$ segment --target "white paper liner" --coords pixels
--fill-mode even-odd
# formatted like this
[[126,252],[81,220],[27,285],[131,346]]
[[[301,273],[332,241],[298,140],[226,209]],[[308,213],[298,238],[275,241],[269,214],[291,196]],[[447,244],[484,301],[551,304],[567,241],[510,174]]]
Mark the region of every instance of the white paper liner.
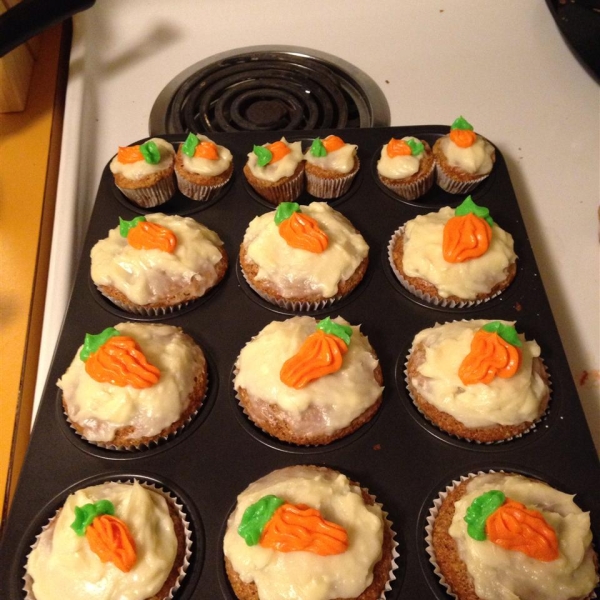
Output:
[[[192,551],[192,535],[189,521],[183,507],[183,503],[173,494],[169,491],[154,484],[147,483],[136,479],[128,480],[120,480],[110,480],[103,483],[117,483],[132,484],[136,482],[148,489],[163,496],[168,502],[175,507],[184,527],[185,549],[182,565],[178,568],[179,572],[176,582],[167,595],[159,600],[172,600],[175,594],[180,587],[183,580],[189,568]],[[47,524],[42,527],[42,531],[37,535],[26,558],[26,563],[28,562],[31,552],[36,548],[43,533],[51,527],[62,509],[61,506],[49,520]],[[32,587],[33,581],[31,577],[25,571],[23,590],[25,593],[25,600],[36,600]],[[68,590],[64,590],[66,599],[67,597]],[[103,484],[91,484],[89,487]]]
[[473,180],[467,181],[461,181],[454,179],[445,172],[440,164],[436,160],[435,162],[436,180],[439,187],[445,191],[452,194],[465,194],[473,190],[484,180],[489,176],[489,173]]
[[143,208],[151,208],[162,204],[168,201],[174,195],[176,190],[175,177],[171,173],[169,176],[159,181],[152,186],[145,188],[130,189],[117,186],[120,191],[133,203]]
[[194,298],[186,302],[172,305],[157,307],[149,307],[138,305],[125,304],[117,299],[106,295],[96,286],[99,293],[105,298],[120,309],[128,313],[152,317],[159,317],[168,315],[176,312],[186,307],[197,300],[202,297]]
[[305,169],[306,179],[306,188],[308,193],[313,196],[322,199],[330,199],[337,198],[348,192],[357,173],[360,167],[358,157],[354,157],[358,164],[353,171],[344,176],[338,176],[334,178],[324,178],[314,174]]
[[234,171],[231,171],[230,175],[224,182],[214,185],[200,185],[189,181],[176,172],[177,181],[177,185],[180,191],[187,197],[194,200],[206,202],[218,194],[224,186],[228,183]]
[[408,201],[412,201],[422,196],[433,186],[435,178],[435,162],[432,161],[429,171],[417,180],[411,183],[406,183],[401,180],[391,180],[385,181],[380,178],[381,183],[401,198]]
[[247,179],[249,184],[259,195],[272,204],[277,205],[283,202],[292,202],[296,200],[302,192],[304,185],[304,167],[297,174],[286,181],[280,182],[275,182],[275,185],[265,186],[256,185],[251,181]]

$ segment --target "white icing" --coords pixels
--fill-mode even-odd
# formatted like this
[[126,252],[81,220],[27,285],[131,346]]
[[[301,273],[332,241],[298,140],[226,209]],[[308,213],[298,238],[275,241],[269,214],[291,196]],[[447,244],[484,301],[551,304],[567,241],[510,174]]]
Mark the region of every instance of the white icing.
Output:
[[258,266],[257,281],[267,280],[276,286],[282,297],[295,297],[317,293],[326,298],[334,296],[337,292],[338,284],[351,276],[368,253],[368,246],[363,238],[353,227],[345,217],[329,207],[326,203],[315,202],[301,208],[302,212],[316,219],[320,227],[329,238],[328,248],[321,253],[315,253],[291,247],[279,234],[278,226],[274,222],[275,211],[253,218],[246,231],[243,242],[248,258]]
[[119,226],[109,231],[108,237],[96,243],[91,252],[91,275],[95,285],[111,285],[117,288],[136,304],[143,305],[163,300],[174,287],[179,288],[193,284],[196,295],[200,296],[217,282],[215,266],[223,258],[219,248],[223,245],[218,235],[193,219],[188,217],[173,216],[158,213],[145,215],[149,222],[157,223],[173,231],[177,238],[176,250],[172,253],[155,249],[147,250],[138,250],[129,245],[127,238],[120,236]]
[[[424,151],[415,156],[411,155],[407,155],[390,157],[387,152],[388,143],[382,147],[380,158],[377,164],[377,172],[382,176],[391,179],[405,179],[417,173],[420,167],[420,164],[424,156]],[[420,140],[411,136],[401,138],[405,141],[412,140],[419,142]]]
[[[296,354],[308,336],[315,332],[317,322],[313,317],[304,316],[291,318],[283,322],[273,322],[268,325],[243,348],[236,363],[237,374],[234,383],[236,390],[243,387],[251,397],[259,398],[288,412],[298,419],[303,411],[312,406],[318,407],[323,418],[322,433],[330,433],[348,425],[379,398],[383,390],[374,379],[373,374],[378,362],[371,353],[367,338],[360,333],[359,327],[353,326],[353,333],[340,370],[315,380],[302,389],[290,388],[280,380],[280,372],[284,362]],[[339,317],[332,320],[337,323],[348,325],[347,321]]]
[[[187,171],[206,177],[211,177],[219,175],[228,169],[232,160],[232,154],[228,149],[220,145],[216,145],[218,153],[218,159],[214,160],[197,157],[188,157],[185,153],[181,152],[183,165]],[[197,133],[196,136],[201,142],[204,141],[213,142],[207,137]]]
[[[518,476],[508,476],[501,474],[489,474],[475,477],[468,485],[468,493],[455,504],[455,514],[448,532],[456,540],[460,556],[473,580],[476,592],[482,600],[517,600],[521,598],[534,598],[538,600],[566,600],[585,597],[593,590],[597,577],[590,547],[592,539],[589,514],[583,512],[573,501],[573,497],[543,484]],[[520,552],[507,550],[489,541],[477,541],[468,536],[464,518],[467,508],[476,497],[489,490],[501,490],[510,498],[540,512],[556,532],[559,543],[560,557],[550,562],[538,561]]]
[[[516,374],[509,378],[496,378],[488,384],[481,383],[464,385],[457,374],[460,364],[470,351],[471,342],[476,332],[484,325],[490,322],[486,320],[456,321],[420,331],[414,339],[413,347],[423,342],[425,349],[425,361],[416,369],[425,379],[413,377],[411,383],[426,400],[440,410],[451,415],[466,426],[472,428],[499,425],[512,425],[534,420],[538,416],[541,399],[547,394],[547,388],[541,377],[532,370],[532,359],[540,356],[540,349],[536,341],[526,341],[521,334],[522,363]],[[515,322],[501,322],[513,326]]]
[[116,429],[125,426],[134,426],[130,438],[156,435],[178,419],[189,403],[189,396],[195,385],[194,378],[205,362],[204,356],[179,328],[161,324],[124,323],[114,326],[121,334],[132,337],[139,345],[148,362],[160,370],[160,380],[154,385],[140,390],[128,385],[123,387],[96,381],[85,372],[85,363],[79,358],[80,348],[67,371],[56,384],[62,389],[70,419],[83,427],[85,437],[91,441],[108,442],[113,440]]
[[[365,505],[359,488],[352,486],[344,475],[330,472],[323,473],[309,467],[297,466],[275,471],[250,485],[238,498],[237,506],[229,519],[224,541],[224,553],[242,580],[247,583],[255,582],[260,600],[330,600],[334,598],[353,598],[358,596],[372,583],[372,568],[380,560],[383,538],[383,516],[379,507]],[[303,551],[284,553],[256,545],[247,547],[244,539],[236,532],[246,508],[267,494],[274,494],[291,503],[301,503],[320,510],[325,519],[343,526],[348,532],[349,547],[343,554],[322,556]]]
[[[173,565],[177,548],[177,540],[166,501],[161,495],[147,490],[138,483],[131,484],[107,483],[77,491],[68,497],[56,520],[55,525],[42,534],[37,545],[28,558],[27,573],[33,578],[33,592],[37,600],[123,600],[143,600],[152,596],[162,587]],[[86,536],[78,536],[70,526],[74,519],[74,507],[96,502],[102,499],[109,499],[115,505],[115,515],[126,523],[135,542],[138,560],[128,573],[121,572],[112,562],[103,563],[97,555],[91,551]]]
[[489,248],[482,256],[459,263],[451,263],[444,260],[442,247],[444,226],[454,215],[454,209],[445,206],[439,212],[420,215],[405,224],[403,270],[410,277],[419,277],[435,285],[440,296],[444,298],[453,295],[466,300],[475,299],[478,294],[486,294],[498,283],[506,278],[506,270],[517,258],[513,248],[513,237],[495,224],[492,227],[492,238]]
[[445,156],[450,166],[459,168],[467,173],[474,175],[487,175],[492,169],[493,165],[492,156],[494,152],[494,147],[481,136],[477,135],[476,140],[470,147],[464,148],[458,146],[447,136],[442,137],[440,141],[441,146],[441,150]]
[[248,160],[247,164],[250,170],[255,177],[264,181],[275,182],[285,177],[290,177],[295,171],[299,162],[303,160],[301,142],[296,142],[288,143],[284,136],[280,140],[292,151],[279,160],[262,167],[257,164],[258,158],[254,152],[248,153]]
[[140,160],[133,163],[122,163],[118,160],[118,156],[114,157],[110,164],[110,169],[113,174],[120,174],[131,180],[137,180],[147,176],[164,170],[172,166],[174,159],[174,150],[172,145],[168,142],[159,138],[153,138],[147,141],[155,141],[160,153],[160,161],[156,164],[152,164],[148,163],[144,160]]
[[333,152],[328,152],[326,156],[322,157],[316,157],[312,155],[310,149],[305,153],[304,158],[307,162],[324,170],[331,171],[342,174],[347,174],[354,168],[357,146],[350,144],[346,144]]

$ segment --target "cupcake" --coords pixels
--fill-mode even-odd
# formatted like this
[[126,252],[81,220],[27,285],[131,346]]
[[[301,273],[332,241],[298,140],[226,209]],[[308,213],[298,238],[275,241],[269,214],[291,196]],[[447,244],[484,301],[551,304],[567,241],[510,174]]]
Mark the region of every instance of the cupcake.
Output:
[[499,294],[509,286],[516,274],[516,257],[512,236],[494,223],[487,208],[476,205],[469,195],[458,208],[444,207],[437,212],[419,216],[409,221],[394,234],[388,249],[392,267],[401,284],[418,297],[437,305],[459,307],[485,301]]
[[304,155],[305,165],[306,184],[308,193],[318,198],[328,199],[337,198],[344,194],[349,190],[353,180],[359,169],[359,160],[356,154],[358,146],[346,143],[336,135],[330,135],[324,139],[316,138],[309,149]]
[[344,216],[324,203],[315,202],[301,208],[295,203],[282,203],[276,211],[264,214],[253,219],[246,230],[240,250],[240,263],[244,276],[250,285],[261,297],[281,307],[299,310],[323,307],[349,294],[363,278],[368,264],[368,246],[362,236]]
[[118,188],[127,198],[140,207],[149,208],[165,203],[173,196],[176,190],[176,185],[174,173],[174,158],[175,152],[171,144],[159,138],[153,138],[142,144],[124,147],[119,147],[119,151],[110,164],[110,169],[114,176],[115,184]]
[[227,576],[238,600],[265,600],[273,598],[301,598],[305,600],[330,600],[336,598],[371,600],[382,598],[389,587],[396,556],[392,530],[383,511],[366,490],[340,473],[329,468],[303,465],[289,467],[274,471],[251,484],[237,499],[237,505],[228,520],[223,546]]
[[138,217],[130,221],[120,220],[120,226],[109,231],[108,237],[96,243],[91,252],[91,278],[101,294],[125,311],[146,315],[158,315],[173,311],[202,296],[224,278],[228,263],[227,255],[222,242],[217,234],[191,218],[157,213]]
[[423,330],[415,336],[406,366],[406,378],[409,392],[415,404],[425,417],[446,433],[474,441],[487,443],[510,439],[529,430],[546,410],[550,393],[547,374],[540,356],[540,349],[536,341],[526,341],[523,335],[517,334],[513,322],[474,320],[450,322]]
[[57,383],[62,392],[62,403],[70,424],[84,439],[104,447],[123,449],[135,449],[162,440],[181,429],[202,404],[207,388],[207,366],[203,352],[192,339],[178,327],[162,324],[138,323],[121,323],[96,335],[88,334],[66,372]]
[[256,425],[279,440],[301,445],[326,444],[350,434],[372,418],[381,404],[383,379],[377,356],[368,341],[357,326],[351,326],[340,317],[318,321],[309,316],[297,316],[282,322],[274,321],[268,325],[242,349],[235,365],[234,387],[239,401],[245,412]]
[[252,152],[248,153],[248,160],[243,170],[249,184],[258,194],[272,204],[277,205],[283,202],[291,202],[297,199],[303,190],[304,170],[304,165],[301,142],[288,143],[283,136],[280,141],[259,146],[255,145]]
[[433,154],[429,145],[426,141],[409,136],[399,140],[393,138],[386,144],[382,148],[380,157],[377,163],[377,170],[380,181],[402,199],[410,201],[424,195],[433,185],[435,175]]
[[191,536],[184,514],[172,495],[136,482],[130,483],[108,482],[78,490],[69,496],[62,507],[38,537],[26,565],[25,588],[27,600],[87,600],[92,597],[108,600],[168,600],[179,587],[189,563]]
[[433,154],[435,159],[437,183],[441,188],[450,193],[461,194],[470,192],[481,182],[489,176],[495,160],[495,147],[484,138],[473,131],[473,127],[461,116],[453,122],[450,133],[438,139],[433,146]]
[[584,512],[573,502],[573,496],[559,491],[542,482],[512,473],[481,473],[469,477],[447,489],[436,502],[429,519],[428,536],[428,552],[442,583],[457,600],[502,600],[510,598],[526,600],[581,600],[595,597],[593,591],[598,582],[597,561],[593,548],[589,513]]
[[232,153],[226,148],[216,144],[204,135],[189,133],[185,142],[179,146],[175,161],[175,172],[179,189],[186,196],[197,201],[207,201],[214,197],[231,178],[233,172]]

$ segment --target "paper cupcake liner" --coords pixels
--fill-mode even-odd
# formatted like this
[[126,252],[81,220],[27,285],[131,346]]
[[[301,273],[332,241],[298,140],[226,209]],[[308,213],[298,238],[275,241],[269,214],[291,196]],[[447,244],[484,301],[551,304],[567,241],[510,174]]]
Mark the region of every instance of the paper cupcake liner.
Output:
[[262,186],[256,182],[247,180],[254,190],[262,197],[271,203],[277,205],[283,202],[291,202],[296,200],[302,192],[304,185],[304,169],[303,169],[290,179],[281,183],[277,182],[273,185],[268,185]]
[[151,208],[162,204],[168,201],[175,194],[176,189],[175,179],[172,174],[167,177],[159,181],[152,186],[146,188],[130,189],[117,186],[118,188],[130,201],[143,208]]
[[199,298],[196,298],[177,304],[158,307],[149,307],[121,302],[119,299],[106,295],[96,286],[96,288],[101,295],[113,304],[122,310],[128,313],[151,317],[159,317],[168,315],[176,312],[186,307]]
[[393,181],[392,180],[384,181],[380,178],[381,183],[400,197],[405,200],[410,201],[415,200],[422,196],[433,186],[435,178],[435,163],[432,161],[429,171],[419,179],[411,183],[406,183],[401,180]]
[[187,197],[197,201],[202,201],[206,202],[216,196],[229,181],[233,172],[231,171],[230,175],[224,182],[214,185],[199,185],[188,180],[181,176],[176,171],[177,185],[180,191]]
[[437,185],[445,191],[452,194],[465,194],[472,191],[474,189],[484,180],[489,176],[489,173],[473,180],[467,181],[460,181],[453,178],[445,172],[440,164],[436,162],[436,175]]
[[[136,479],[126,480],[117,480],[106,481],[109,482],[131,484],[137,482],[144,487],[163,496],[170,504],[176,508],[179,517],[184,527],[185,549],[182,565],[178,569],[179,573],[176,581],[167,595],[159,600],[172,600],[186,575],[191,563],[192,545],[192,535],[190,523],[184,509],[182,502],[171,492],[154,484],[150,484]],[[37,546],[43,534],[50,528],[54,528],[55,520],[62,509],[62,506],[56,512],[42,528],[42,530],[36,537],[26,558],[26,563],[28,562],[30,554]],[[22,589],[25,593],[25,600],[37,600],[33,592],[33,579],[26,572],[23,577],[24,584]],[[64,591],[68,594],[68,589]]]
[[[354,171],[346,175],[340,175],[333,178],[324,178],[316,175],[307,170],[305,171],[306,177],[306,188],[308,193],[313,196],[322,199],[330,199],[337,198],[348,192],[357,173],[360,166],[360,164]],[[355,159],[358,163],[358,158]]]

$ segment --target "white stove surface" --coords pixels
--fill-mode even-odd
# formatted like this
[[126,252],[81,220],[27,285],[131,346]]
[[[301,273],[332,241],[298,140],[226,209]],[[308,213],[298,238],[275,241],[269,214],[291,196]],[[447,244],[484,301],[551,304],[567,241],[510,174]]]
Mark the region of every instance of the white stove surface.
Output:
[[92,9],[76,17],[68,87],[54,236],[36,398],[39,403],[70,294],[74,272],[102,170],[119,145],[147,136],[150,110],[157,95],[176,74],[204,58],[230,49],[265,44],[295,45],[330,53],[352,63],[372,77],[384,92],[391,109],[391,125],[449,124],[461,113],[503,153],[595,443],[600,452],[600,313],[598,204],[600,196],[600,89],[567,48],[544,2],[481,0],[378,0],[282,0],[270,4],[237,0],[164,2],[135,0],[99,0]]

